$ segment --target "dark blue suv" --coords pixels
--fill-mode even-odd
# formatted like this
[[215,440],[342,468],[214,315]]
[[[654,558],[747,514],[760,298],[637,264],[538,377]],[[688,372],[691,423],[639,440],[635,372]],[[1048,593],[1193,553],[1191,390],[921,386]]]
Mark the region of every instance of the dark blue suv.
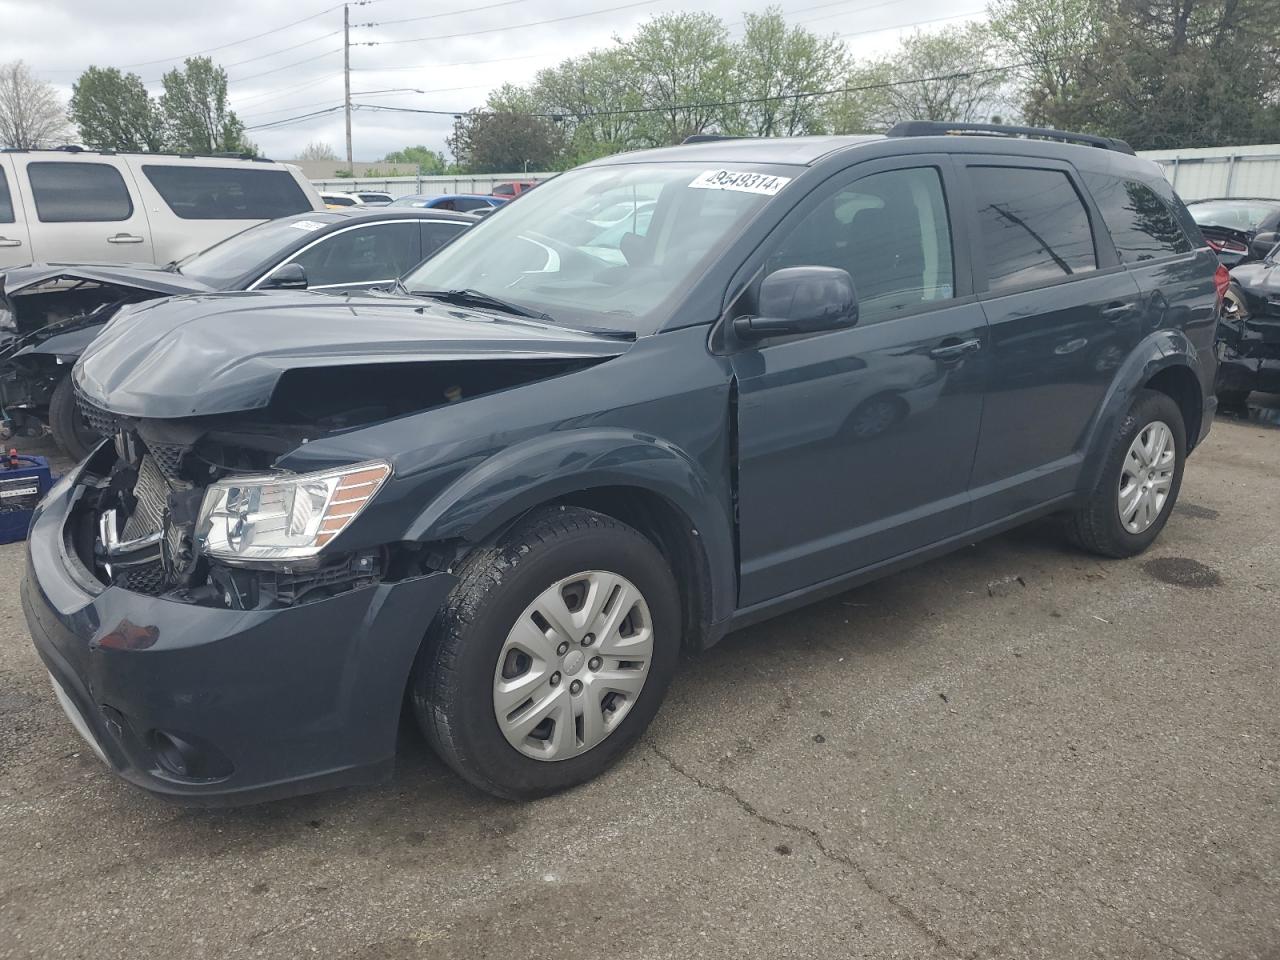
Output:
[[386,292],[338,297],[286,291],[188,295],[124,308],[82,357],[73,374],[84,416],[109,437],[48,496],[33,525],[23,599],[34,640],[67,713],[115,771],[151,791],[196,803],[244,801],[387,776],[406,696],[435,750],[469,781],[501,797],[535,797],[594,777],[635,742],[657,711],[684,649],[706,648],[732,630],[1047,514],[1059,514],[1077,547],[1111,558],[1138,554],[1159,534],[1175,503],[1186,457],[1208,431],[1213,414],[1214,336],[1226,275],[1157,168],[1117,141],[1047,131],[904,124],[883,137],[714,140],[611,157],[564,174],[472,229]]

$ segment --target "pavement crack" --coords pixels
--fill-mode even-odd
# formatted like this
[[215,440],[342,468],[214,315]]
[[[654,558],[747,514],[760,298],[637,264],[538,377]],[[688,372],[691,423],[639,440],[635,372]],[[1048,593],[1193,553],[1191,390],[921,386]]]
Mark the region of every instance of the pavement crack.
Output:
[[728,785],[706,781],[686,768],[650,740],[645,740],[650,750],[677,774],[702,790],[727,798],[748,816],[767,826],[807,837],[823,857],[852,871],[869,890],[887,902],[902,917],[918,931],[952,956],[964,960],[964,955],[940,933],[934,929],[916,912],[896,895],[880,887],[866,868],[851,857],[829,846],[818,831],[811,827],[782,820],[765,813]]

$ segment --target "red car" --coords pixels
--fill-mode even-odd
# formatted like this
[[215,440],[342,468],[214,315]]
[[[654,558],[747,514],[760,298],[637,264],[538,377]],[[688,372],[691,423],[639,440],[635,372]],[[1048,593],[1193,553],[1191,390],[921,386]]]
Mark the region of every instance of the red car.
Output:
[[538,181],[513,181],[496,185],[491,195],[508,199],[513,199],[523,193],[533,188],[537,185]]

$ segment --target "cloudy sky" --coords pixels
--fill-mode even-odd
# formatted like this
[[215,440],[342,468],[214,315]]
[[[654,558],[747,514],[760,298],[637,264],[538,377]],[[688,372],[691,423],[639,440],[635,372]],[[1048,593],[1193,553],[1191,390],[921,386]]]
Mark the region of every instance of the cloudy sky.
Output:
[[[209,55],[228,69],[232,105],[265,155],[288,160],[308,142],[323,141],[343,153],[342,113],[337,111],[278,126],[264,126],[340,105],[342,97],[342,7],[322,0],[221,0],[210,5],[159,0],[43,0],[35,17],[32,0],[0,0],[0,23],[6,23],[0,61],[21,59],[68,98],[72,81],[87,65],[114,66],[137,74],[158,94],[163,73],[191,54]],[[482,104],[487,90],[505,81],[527,83],[539,69],[625,36],[653,14],[685,10],[713,12],[730,24],[731,35],[739,36],[743,11],[765,9],[768,0],[690,0],[682,5],[670,0],[447,0],[439,5],[413,0],[365,0],[351,3],[353,102],[443,110],[450,113]],[[900,37],[914,29],[930,30],[980,17],[986,0],[781,0],[780,6],[790,22],[844,38],[856,56],[871,56],[892,50]],[[360,111],[353,115],[355,160],[374,160],[403,145],[421,143],[443,150],[452,117]]]

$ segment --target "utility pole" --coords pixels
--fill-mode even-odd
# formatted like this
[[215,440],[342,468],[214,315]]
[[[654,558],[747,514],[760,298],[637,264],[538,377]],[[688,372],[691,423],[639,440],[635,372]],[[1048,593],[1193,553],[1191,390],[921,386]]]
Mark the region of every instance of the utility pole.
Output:
[[344,3],[344,93],[345,115],[346,157],[349,174],[354,175],[352,136],[350,74],[350,40],[349,5]]

